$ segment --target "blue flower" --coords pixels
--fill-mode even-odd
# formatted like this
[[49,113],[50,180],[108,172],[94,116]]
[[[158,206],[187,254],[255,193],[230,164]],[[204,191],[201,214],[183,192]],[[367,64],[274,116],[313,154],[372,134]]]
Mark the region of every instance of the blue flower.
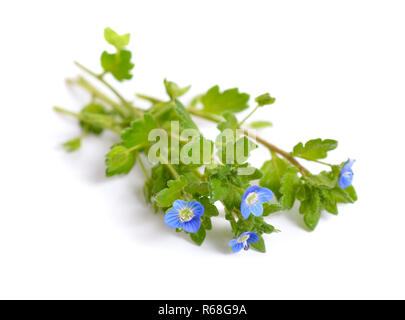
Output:
[[274,196],[271,190],[257,186],[252,186],[247,188],[242,198],[241,207],[241,211],[243,218],[247,219],[251,212],[255,216],[261,216],[263,213],[263,207],[262,203],[270,201]]
[[247,243],[255,243],[259,241],[259,237],[256,233],[252,232],[244,232],[236,239],[231,240],[228,244],[228,246],[232,247],[232,251],[235,252],[239,252],[243,248],[244,250],[248,250],[251,246]]
[[201,223],[200,219],[204,212],[204,208],[202,204],[197,201],[192,201],[186,202],[182,200],[176,200],[173,204],[173,208],[166,213],[165,218],[165,224],[171,228],[181,228],[185,231],[191,233],[195,233],[200,229]]
[[353,165],[355,161],[356,160],[348,160],[343,167],[340,173],[340,175],[338,183],[341,188],[344,189],[348,187],[352,184],[353,176],[353,172],[351,168]]

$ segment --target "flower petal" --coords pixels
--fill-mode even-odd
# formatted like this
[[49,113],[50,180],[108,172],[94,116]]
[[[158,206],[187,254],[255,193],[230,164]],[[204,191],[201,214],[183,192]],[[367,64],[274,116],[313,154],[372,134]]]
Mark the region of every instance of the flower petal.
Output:
[[204,214],[204,207],[200,202],[196,201],[189,201],[187,204],[188,208],[190,208],[195,216],[200,217]]
[[232,247],[233,246],[237,243],[237,239],[232,239],[228,244],[228,246]]
[[274,196],[272,191],[270,189],[266,188],[260,188],[257,192],[259,201],[263,203],[263,202],[267,202],[273,199]]
[[179,210],[180,210],[187,206],[187,203],[185,201],[181,200],[175,200],[172,205],[174,209]]
[[249,239],[245,242],[250,243],[255,243],[259,241],[259,236],[254,232],[248,232],[249,236]]
[[241,211],[243,218],[247,219],[249,217],[250,213],[250,207],[245,203],[247,202],[242,200],[241,207]]
[[351,160],[349,159],[342,168],[342,171],[341,172],[343,173],[347,171],[351,170],[351,168],[355,162],[357,160],[351,159]]
[[241,234],[238,238],[239,239],[245,236],[250,235],[250,232],[245,232]]
[[352,184],[353,177],[353,173],[351,170],[343,173],[342,173],[338,182],[339,186],[343,189],[347,188],[348,187]]
[[190,233],[194,233],[198,231],[200,229],[201,225],[201,221],[199,217],[195,216],[193,219],[187,222],[181,223],[181,227],[186,231]]
[[242,250],[244,246],[243,243],[236,243],[236,244],[232,246],[232,250],[234,253],[238,252]]
[[256,205],[250,206],[250,210],[253,215],[259,217],[257,216],[261,216],[263,213],[263,207],[262,203],[258,202],[259,203],[254,204]]
[[251,186],[246,189],[242,198],[242,201],[243,203],[246,198],[250,193],[259,191],[260,187],[259,187],[255,185],[253,186]]
[[176,209],[170,209],[166,214],[164,220],[166,225],[171,228],[178,228],[181,226],[181,222],[179,221],[178,212]]

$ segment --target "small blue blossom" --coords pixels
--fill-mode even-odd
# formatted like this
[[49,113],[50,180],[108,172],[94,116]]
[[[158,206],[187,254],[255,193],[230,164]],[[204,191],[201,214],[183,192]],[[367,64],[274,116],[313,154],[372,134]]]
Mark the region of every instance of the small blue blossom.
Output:
[[261,216],[263,213],[263,207],[262,203],[270,201],[274,196],[271,190],[257,186],[252,186],[247,188],[242,198],[241,205],[241,211],[243,218],[247,219],[251,212],[255,216]]
[[168,211],[165,216],[165,223],[168,227],[173,228],[181,228],[185,231],[191,233],[195,233],[200,229],[201,223],[200,219],[204,212],[204,208],[202,204],[197,201],[192,201],[186,202],[182,200],[176,200],[173,204],[173,208]]
[[236,239],[231,240],[228,244],[228,246],[232,247],[232,251],[236,253],[242,250],[242,248],[247,251],[250,247],[249,243],[255,243],[259,241],[259,237],[256,233],[252,232],[244,232]]
[[353,172],[351,168],[353,165],[355,161],[356,160],[348,160],[343,167],[340,173],[340,175],[338,183],[341,188],[344,189],[350,186],[351,186],[353,178]]

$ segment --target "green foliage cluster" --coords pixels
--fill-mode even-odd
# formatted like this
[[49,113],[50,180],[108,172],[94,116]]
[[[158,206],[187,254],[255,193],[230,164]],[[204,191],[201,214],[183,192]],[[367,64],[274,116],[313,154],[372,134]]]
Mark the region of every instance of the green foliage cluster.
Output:
[[[101,56],[101,73],[96,73],[76,63],[84,72],[103,84],[115,96],[115,100],[97,89],[88,81],[81,77],[68,83],[80,86],[91,93],[91,98],[78,114],[55,106],[56,111],[76,117],[82,134],[62,144],[70,153],[81,148],[83,138],[90,134],[99,135],[106,129],[118,134],[118,140],[105,155],[106,177],[128,174],[138,162],[145,175],[144,195],[155,211],[163,213],[172,207],[173,202],[178,199],[199,201],[205,209],[198,232],[189,234],[192,241],[199,245],[203,243],[208,231],[213,228],[213,218],[225,217],[235,238],[247,231],[255,232],[261,239],[251,246],[258,251],[265,252],[264,234],[270,234],[277,231],[267,220],[269,215],[297,208],[302,215],[308,230],[315,229],[323,212],[338,214],[338,203],[354,203],[358,199],[353,185],[342,190],[338,183],[342,168],[346,161],[338,164],[331,164],[321,161],[327,157],[329,152],[337,148],[337,141],[329,139],[314,139],[304,143],[300,142],[289,153],[261,139],[256,142],[252,139],[253,135],[248,128],[260,129],[270,127],[272,122],[262,120],[243,125],[255,111],[274,105],[275,99],[266,93],[256,97],[254,110],[242,120],[238,120],[237,114],[248,109],[250,96],[236,88],[221,91],[217,84],[204,93],[196,96],[186,105],[179,100],[189,91],[190,86],[181,87],[172,81],[164,80],[164,85],[167,95],[167,99],[159,99],[137,93],[138,98],[151,102],[149,109],[142,109],[123,97],[106,79],[111,76],[120,82],[131,79],[134,66],[131,52],[126,49],[130,40],[130,34],[120,35],[110,28],[104,30],[105,40],[116,49],[112,54],[104,50]],[[276,198],[270,203],[265,203],[263,215],[259,217],[251,215],[244,220],[240,211],[242,197],[246,188],[255,184],[271,189]],[[205,138],[194,121],[194,117],[201,117],[216,123],[219,135],[230,130],[235,139],[223,143],[221,139],[211,141]],[[169,149],[159,152],[159,162],[149,163],[147,156],[154,143],[149,140],[149,135],[154,128],[167,132]],[[201,159],[205,162],[200,164],[188,163],[180,159],[176,164],[163,160],[173,158],[178,144],[185,148],[200,145]],[[251,151],[261,145],[269,150],[269,156],[260,169],[252,167],[248,161]],[[299,163],[298,159],[315,162],[328,168],[314,175]],[[178,124],[180,133],[187,129],[197,129],[198,136],[183,138],[173,135],[171,130],[174,122]],[[245,154],[243,161],[235,161],[235,151],[229,156],[227,151],[242,148]],[[203,145],[208,145],[209,154],[203,154]]]

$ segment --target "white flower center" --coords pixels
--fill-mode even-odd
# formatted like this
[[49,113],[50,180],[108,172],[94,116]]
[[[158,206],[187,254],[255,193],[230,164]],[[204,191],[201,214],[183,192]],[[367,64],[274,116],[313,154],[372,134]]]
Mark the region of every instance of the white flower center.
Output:
[[186,207],[179,211],[179,220],[182,222],[187,222],[191,220],[194,216],[194,215],[191,209]]
[[257,203],[258,201],[258,194],[254,192],[250,193],[246,198],[246,203],[249,205],[253,205]]

